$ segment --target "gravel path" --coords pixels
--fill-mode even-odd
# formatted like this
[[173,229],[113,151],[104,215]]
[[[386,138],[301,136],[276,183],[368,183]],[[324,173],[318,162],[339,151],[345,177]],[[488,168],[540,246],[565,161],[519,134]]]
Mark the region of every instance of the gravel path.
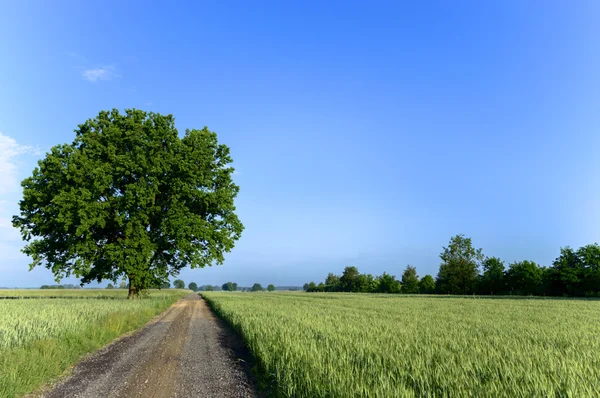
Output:
[[197,294],[192,294],[176,303],[157,320],[141,330],[106,347],[79,363],[74,369],[71,375],[42,396],[50,398],[65,397],[93,398],[104,397],[257,397],[255,384],[249,375],[248,354],[243,344],[220,320],[215,317],[206,304]]

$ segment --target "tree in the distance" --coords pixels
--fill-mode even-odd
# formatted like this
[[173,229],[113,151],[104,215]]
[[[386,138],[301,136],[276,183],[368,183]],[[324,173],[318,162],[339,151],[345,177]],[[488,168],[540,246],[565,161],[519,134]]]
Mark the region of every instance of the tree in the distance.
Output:
[[191,282],[190,284],[189,282],[188,289],[193,291],[196,292],[198,291],[198,286],[195,282]]
[[543,279],[544,269],[536,264],[535,262],[526,260],[524,261],[516,262],[510,265],[506,273],[506,278],[512,294],[521,295],[532,295],[539,294],[541,289]]
[[435,289],[435,282],[434,278],[430,275],[424,275],[419,282],[419,289],[421,294],[430,294],[434,293]]
[[436,285],[440,293],[447,294],[470,294],[474,292],[476,286],[478,275],[478,268],[480,263],[483,259],[482,249],[475,249],[470,238],[467,238],[463,235],[457,235],[451,238],[448,247],[444,247],[443,251],[440,255],[442,262],[440,266],[437,278]]
[[419,280],[416,269],[415,267],[408,265],[405,270],[402,276],[402,293],[406,293],[410,294],[419,293]]
[[157,286],[170,275],[175,276],[186,266],[193,268],[222,264],[226,252],[230,251],[241,235],[243,226],[235,213],[234,201],[239,190],[232,180],[233,169],[229,148],[218,143],[217,136],[205,127],[201,130],[187,130],[181,139],[175,126],[173,116],[128,109],[123,114],[113,111],[105,111],[79,125],[73,143],[54,146],[30,176],[23,181],[23,199],[19,202],[20,214],[13,217],[13,223],[27,243],[22,251],[32,257],[30,268],[42,265],[51,270],[57,279],[74,275],[84,284],[94,281],[117,280],[124,276],[129,280],[129,298],[134,297],[142,290]]
[[264,290],[261,285],[262,284],[256,283],[252,286],[251,291],[253,292],[262,291]]
[[223,291],[235,291],[238,285],[231,282],[227,282],[223,284],[221,288],[222,288]]
[[185,283],[184,281],[180,279],[176,279],[173,283],[173,286],[177,289],[185,289]]
[[275,286],[273,284],[269,284],[267,288],[268,291],[271,292],[275,291]]
[[377,291],[381,293],[399,293],[401,290],[401,285],[394,275],[390,275],[385,272],[380,276],[378,278],[378,284]]
[[114,289],[114,285],[111,283],[109,283],[106,287],[106,289]]
[[340,278],[339,276],[332,273],[329,273],[325,281],[325,283],[330,291],[338,291],[340,288]]
[[214,290],[213,287],[214,286],[208,285],[205,287],[205,291],[212,291]]
[[354,266],[346,266],[343,273],[340,279],[340,287],[342,291],[349,292],[358,291],[358,277],[359,273],[358,269]]
[[488,257],[482,262],[483,273],[480,279],[479,293],[493,295],[503,293],[505,286],[505,279],[504,275],[505,267],[503,262],[498,257]]

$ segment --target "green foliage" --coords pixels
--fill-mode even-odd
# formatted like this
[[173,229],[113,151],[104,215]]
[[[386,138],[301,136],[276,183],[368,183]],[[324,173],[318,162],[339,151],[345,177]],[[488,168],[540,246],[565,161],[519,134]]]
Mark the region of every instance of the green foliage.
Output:
[[332,273],[329,273],[327,277],[326,276],[325,285],[330,286],[332,291],[338,291],[340,288],[340,278],[339,276]]
[[346,292],[352,292],[359,291],[359,279],[358,281],[359,272],[357,268],[353,266],[349,266],[344,269],[343,275],[340,278],[340,290]]
[[271,292],[275,291],[275,286],[273,284],[269,284],[267,288],[268,291]]
[[106,289],[114,289],[114,285],[111,283],[109,283],[106,287]]
[[381,293],[400,293],[401,289],[401,285],[394,275],[390,275],[385,272],[378,278],[378,287],[377,291]]
[[176,279],[173,283],[174,288],[179,289],[185,289],[185,283],[184,281],[180,279]]
[[600,397],[600,361],[597,354],[600,350],[600,301],[529,299],[479,299],[325,293],[321,294],[288,293],[275,295],[210,294],[205,296],[213,308],[236,330],[240,332],[255,357],[264,383],[272,388],[272,396],[304,398],[350,397]]
[[160,283],[160,289],[169,289],[171,286],[170,282],[167,280]]
[[256,283],[252,286],[251,291],[253,292],[262,291],[264,290],[261,285],[262,284]]
[[533,295],[538,294],[541,292],[543,273],[543,268],[538,266],[535,262],[530,261],[526,261],[516,262],[510,265],[506,273],[506,279],[511,289],[511,294],[524,295]]
[[417,273],[416,268],[408,265],[405,270],[402,276],[402,293],[406,293],[410,294],[419,293],[419,279]]
[[[39,288],[42,289],[49,289],[53,290],[58,289],[63,289],[67,288],[63,285],[43,285]],[[69,288],[74,288],[73,285],[70,285]]]
[[32,175],[23,181],[23,198],[20,202],[20,214],[13,217],[13,225],[19,229],[27,243],[23,251],[32,258],[31,268],[42,264],[51,270],[57,279],[75,274],[84,283],[106,279],[114,281],[124,276],[130,280],[130,294],[158,285],[170,275],[175,277],[185,265],[194,268],[223,263],[225,252],[230,251],[244,228],[235,213],[234,201],[239,189],[233,182],[229,148],[218,143],[216,134],[205,128],[201,130],[187,130],[183,138],[179,137],[172,115],[165,116],[138,110],[126,110],[125,115],[114,110],[100,112],[98,116],[78,126],[74,143],[55,146],[38,164]]
[[419,282],[419,289],[420,293],[425,294],[431,294],[435,292],[435,281],[432,275],[425,275]]
[[188,289],[193,291],[196,292],[198,291],[198,286],[195,282],[191,282],[190,284],[189,282]]
[[596,296],[600,294],[600,247],[597,243],[581,247],[576,251],[569,247],[561,248],[560,256],[554,261],[552,271],[546,274],[547,289],[554,295],[585,296]]
[[479,294],[487,294],[491,295],[503,293],[506,287],[505,275],[505,267],[503,262],[498,257],[488,257],[482,262],[483,273],[480,279],[479,288]]
[[205,287],[206,292],[207,291],[212,291],[214,290],[213,287],[214,286],[208,285]]
[[[482,249],[474,249],[470,239],[458,234],[450,240],[449,246],[445,248],[440,256],[442,261],[436,282],[431,276],[427,275],[419,281],[415,267],[408,266],[402,276],[402,285],[391,275],[384,273],[376,278],[369,274],[361,274],[356,267],[345,267],[342,277],[329,273],[323,283],[316,284],[312,282],[304,284],[303,289],[308,292],[321,292],[402,293],[423,293],[499,295],[503,294],[520,295],[573,296],[600,297],[600,245],[596,244],[587,245],[575,250],[568,247],[561,249],[561,254],[554,262],[552,267],[545,268],[529,261],[515,262],[507,271],[502,260],[496,257],[483,258]],[[482,273],[478,274],[480,262],[482,267]]]
[[446,294],[470,294],[475,291],[478,274],[478,270],[479,264],[483,259],[482,249],[475,249],[472,245],[471,239],[467,238],[463,235],[457,235],[450,239],[448,247],[444,247],[443,251],[440,255],[442,262],[440,266],[437,278],[436,285],[440,292]]
[[232,282],[227,282],[222,285],[222,290],[225,291],[236,291],[237,289],[237,284]]

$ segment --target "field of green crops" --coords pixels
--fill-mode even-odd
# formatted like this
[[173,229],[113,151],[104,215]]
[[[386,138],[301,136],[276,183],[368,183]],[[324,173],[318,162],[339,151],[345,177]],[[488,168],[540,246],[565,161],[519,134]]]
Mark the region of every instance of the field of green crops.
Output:
[[202,293],[211,306],[244,337],[257,362],[258,371],[266,387],[273,395],[288,397],[585,397],[600,397],[600,301],[462,298],[385,295],[294,293],[215,293]]
[[[0,297],[39,297],[41,298],[50,296],[71,297],[108,298],[113,298],[117,297],[124,298],[128,295],[128,290],[124,289],[0,289]],[[164,292],[168,290],[161,291],[157,290],[155,292]],[[172,291],[176,289],[168,289]]]
[[59,375],[85,354],[94,351],[122,334],[138,328],[163,311],[179,298],[191,292],[186,290],[169,289],[161,291],[152,291],[148,296],[138,300],[126,300],[127,290],[31,290],[19,291],[1,290],[0,296],[49,296],[62,295],[67,298],[55,299],[44,298],[0,300],[0,397],[20,396],[40,387],[44,383]]

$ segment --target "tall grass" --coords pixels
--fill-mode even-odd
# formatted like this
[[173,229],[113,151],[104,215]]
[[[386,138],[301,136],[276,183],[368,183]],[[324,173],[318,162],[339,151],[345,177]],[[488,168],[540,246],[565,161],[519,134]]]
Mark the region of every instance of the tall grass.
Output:
[[554,300],[482,299],[346,294],[277,294],[203,293],[210,305],[226,320],[243,335],[256,359],[264,380],[273,395],[287,397],[600,397],[600,301]]
[[106,300],[65,298],[58,300],[49,299],[15,300],[0,300],[0,397],[9,397],[20,396],[30,392],[62,373],[85,354],[94,351],[122,334],[137,329],[190,291],[166,290],[152,293],[147,297],[137,300],[125,300],[125,295],[115,300]]

